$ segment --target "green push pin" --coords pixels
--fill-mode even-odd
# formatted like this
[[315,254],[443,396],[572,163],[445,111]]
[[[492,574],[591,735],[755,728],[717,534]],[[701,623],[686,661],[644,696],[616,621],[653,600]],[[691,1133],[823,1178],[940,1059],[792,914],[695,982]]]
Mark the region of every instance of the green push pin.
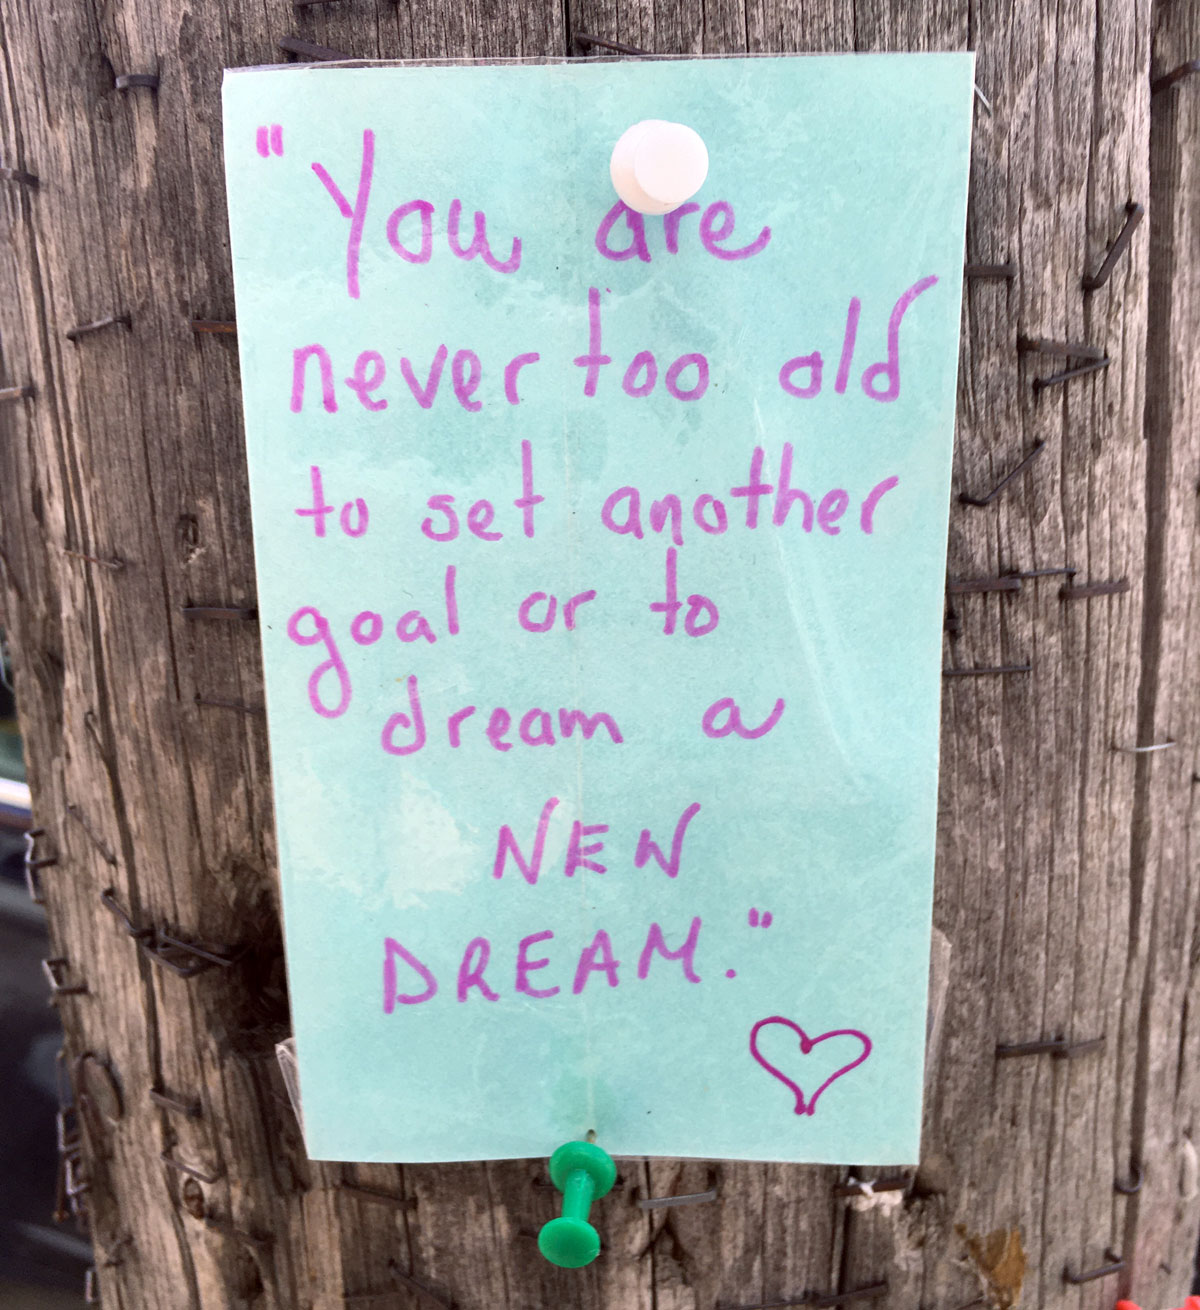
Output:
[[549,1167],[552,1182],[563,1194],[563,1215],[544,1224],[539,1234],[538,1244],[543,1256],[554,1265],[566,1268],[580,1268],[592,1262],[599,1253],[601,1244],[598,1232],[586,1219],[592,1202],[608,1193],[616,1182],[616,1167],[612,1159],[603,1149],[588,1141],[571,1141],[560,1146],[551,1157]]

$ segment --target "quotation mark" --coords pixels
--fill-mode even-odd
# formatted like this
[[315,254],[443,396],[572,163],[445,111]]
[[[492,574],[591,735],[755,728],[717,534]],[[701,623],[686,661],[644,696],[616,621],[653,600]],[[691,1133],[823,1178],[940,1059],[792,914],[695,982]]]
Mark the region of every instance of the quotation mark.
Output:
[[[760,911],[756,908],[751,908],[748,912],[748,923],[751,928],[769,928],[773,921],[773,914],[769,911]],[[732,979],[737,976],[736,969],[726,969],[725,977]]]
[[273,154],[277,156],[283,156],[283,147],[282,126],[278,124],[268,126],[259,126],[257,130],[257,152],[261,157],[266,158]]

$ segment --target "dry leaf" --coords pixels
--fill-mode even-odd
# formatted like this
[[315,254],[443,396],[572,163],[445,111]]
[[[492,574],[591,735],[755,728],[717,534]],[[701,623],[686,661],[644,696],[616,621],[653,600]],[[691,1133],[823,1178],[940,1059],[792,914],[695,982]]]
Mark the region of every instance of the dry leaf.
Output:
[[993,1230],[984,1237],[970,1232],[961,1224],[956,1226],[956,1231],[965,1244],[971,1261],[981,1281],[983,1290],[993,1310],[1011,1310],[1018,1305],[1027,1266],[1019,1228]]

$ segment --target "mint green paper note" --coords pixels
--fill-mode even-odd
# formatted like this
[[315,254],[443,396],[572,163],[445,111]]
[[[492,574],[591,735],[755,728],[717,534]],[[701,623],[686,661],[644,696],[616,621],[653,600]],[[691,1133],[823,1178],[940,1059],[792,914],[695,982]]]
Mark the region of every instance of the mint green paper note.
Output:
[[[308,1150],[319,1159],[422,1161],[539,1156],[589,1132],[612,1154],[896,1164],[918,1158],[936,803],[942,611],[973,80],[970,54],[244,70],[225,77],[225,150],[287,951]],[[651,117],[689,124],[707,143],[711,172],[695,200],[669,216],[642,219],[617,204],[607,170],[612,146],[628,126]]]

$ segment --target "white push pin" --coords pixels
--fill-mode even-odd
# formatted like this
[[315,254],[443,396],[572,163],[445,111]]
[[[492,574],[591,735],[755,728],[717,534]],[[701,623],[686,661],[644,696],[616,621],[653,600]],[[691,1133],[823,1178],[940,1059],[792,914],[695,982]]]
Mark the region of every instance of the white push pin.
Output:
[[693,196],[705,182],[709,163],[707,149],[701,137],[691,128],[681,124],[658,120],[643,120],[624,132],[614,147],[610,163],[610,173],[616,193],[628,207],[642,214],[661,215],[673,210]]

